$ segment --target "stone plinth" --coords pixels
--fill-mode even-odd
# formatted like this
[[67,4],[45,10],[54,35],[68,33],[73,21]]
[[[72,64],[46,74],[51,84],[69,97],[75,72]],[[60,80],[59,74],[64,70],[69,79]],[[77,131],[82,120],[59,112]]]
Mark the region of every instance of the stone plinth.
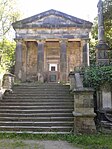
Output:
[[2,85],[3,89],[8,90],[12,90],[12,87],[14,83],[14,75],[9,73],[5,73],[7,74],[4,74],[3,79],[3,84]]
[[74,134],[81,133],[95,133],[96,131],[95,122],[94,124],[94,119],[95,115],[94,110],[93,93],[94,91],[92,89],[80,88],[82,89],[78,88],[80,89],[75,89],[73,90],[74,94],[74,113],[73,111],[74,119]]
[[110,60],[109,59],[109,46],[104,42],[99,42],[97,46],[96,44],[96,52],[97,50],[96,55],[96,62],[101,65],[105,65],[109,64]]

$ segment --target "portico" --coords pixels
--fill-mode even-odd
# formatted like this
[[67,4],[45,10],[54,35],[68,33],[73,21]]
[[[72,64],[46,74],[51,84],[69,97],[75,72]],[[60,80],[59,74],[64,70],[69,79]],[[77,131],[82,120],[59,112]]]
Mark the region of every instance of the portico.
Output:
[[50,10],[34,16],[14,23],[13,26],[16,32],[16,37],[15,39],[17,44],[16,49],[16,56],[15,73],[16,77],[22,81],[30,81],[53,82],[67,82],[68,80],[68,74],[75,69],[73,68],[77,66],[89,65],[89,49],[88,44],[89,38],[89,34],[92,24],[93,23],[71,16],[66,14],[55,10]]

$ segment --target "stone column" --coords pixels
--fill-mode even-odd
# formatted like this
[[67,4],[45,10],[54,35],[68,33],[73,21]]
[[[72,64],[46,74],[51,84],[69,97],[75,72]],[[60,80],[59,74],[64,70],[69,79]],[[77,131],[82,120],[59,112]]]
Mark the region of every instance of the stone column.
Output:
[[104,25],[103,12],[103,4],[102,0],[99,0],[97,7],[98,7],[98,41],[100,42],[104,42]]
[[106,43],[104,37],[104,26],[103,11],[103,4],[102,0],[99,0],[97,7],[98,7],[98,45],[96,45],[97,52],[95,53],[97,53],[96,56],[96,60],[98,64],[108,64],[109,62],[108,53],[109,47]]
[[18,40],[16,44],[15,58],[16,59],[15,66],[15,75],[17,79],[21,80],[22,76],[22,41],[20,40]]
[[67,70],[67,45],[65,44],[67,44],[65,40],[61,40],[60,43],[60,81],[65,82],[67,81],[67,75],[66,77],[67,72],[66,74]]
[[96,114],[95,115],[94,110],[93,93],[94,91],[92,89],[80,88],[78,89],[74,89],[74,113],[73,111],[74,119],[74,134],[82,133],[83,135],[83,133],[87,134],[94,133],[96,132],[95,121],[94,123],[94,118]]
[[25,82],[27,79],[27,53],[28,55],[27,50],[27,46],[25,41],[23,41],[22,46],[22,79],[21,77],[22,82]]
[[83,62],[84,66],[89,66],[89,45],[88,40],[85,40],[83,46]]
[[43,71],[44,73],[44,42],[42,41],[38,41],[38,50],[37,55],[38,53],[37,58],[37,71],[38,75],[37,73],[38,77],[38,81],[43,82],[44,80],[43,76],[44,77]]

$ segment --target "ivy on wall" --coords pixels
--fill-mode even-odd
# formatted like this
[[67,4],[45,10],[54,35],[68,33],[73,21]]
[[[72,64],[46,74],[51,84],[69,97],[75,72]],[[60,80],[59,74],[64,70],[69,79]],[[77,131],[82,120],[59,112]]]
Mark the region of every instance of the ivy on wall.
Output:
[[110,66],[91,66],[84,69],[84,78],[83,82],[85,87],[94,87],[92,88],[97,89],[106,82],[110,83],[111,86],[112,84],[112,65],[108,65]]

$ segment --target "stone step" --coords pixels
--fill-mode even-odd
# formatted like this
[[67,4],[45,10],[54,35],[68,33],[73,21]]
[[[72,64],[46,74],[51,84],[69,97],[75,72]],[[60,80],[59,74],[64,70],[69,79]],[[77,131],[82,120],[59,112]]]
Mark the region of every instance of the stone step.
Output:
[[17,92],[15,93],[20,92],[30,92],[28,91],[33,92],[35,93],[36,92],[58,92],[56,93],[60,92],[67,93],[65,92],[69,93],[70,91],[67,89],[42,89],[38,88],[40,89],[13,89],[13,92]]
[[0,110],[3,109],[22,109],[20,110],[25,109],[30,109],[28,110],[35,109],[70,109],[70,108],[73,109],[73,107],[71,108],[71,105],[50,105],[52,106],[46,105],[48,106],[45,105],[41,106],[43,105],[35,106],[25,106],[27,105],[23,106],[24,105],[19,106],[15,105],[16,106],[9,106],[11,105],[5,106],[7,105],[3,106],[0,105]]
[[13,92],[24,92],[22,91],[26,92],[30,91],[33,92],[37,92],[35,91],[40,92],[57,92],[55,91],[60,92],[69,92],[69,89],[65,88],[67,89],[57,88],[42,88],[44,89],[38,88],[33,88],[35,89],[31,88],[17,88],[15,89],[14,87]]
[[30,121],[12,121],[14,122],[10,121],[0,121],[0,126],[35,126],[33,127],[38,126],[46,126],[44,127],[48,126],[46,127],[58,126],[62,126],[60,127],[65,126],[72,126],[73,125],[73,121],[65,121],[67,122],[63,121],[65,122],[61,121],[56,122],[58,121],[51,121],[53,122],[49,121],[44,122]]
[[36,87],[40,88],[44,88],[42,87],[47,88],[47,87],[52,88],[50,87],[54,88],[52,87],[57,88],[55,87],[62,88],[69,88],[69,85],[58,84],[50,83],[39,84],[35,84],[31,83],[33,84],[28,83],[27,85],[26,83],[24,84],[23,83],[16,85],[15,83],[14,88],[38,88]]
[[15,87],[14,86],[13,91],[24,91],[22,90],[27,91],[57,91],[55,90],[60,91],[65,91],[69,92],[69,88],[67,87],[68,88],[63,87],[65,88],[61,87]]
[[62,113],[68,113],[74,111],[71,109],[55,109],[51,108],[53,109],[29,109],[31,110],[27,109],[0,109],[0,113],[10,113],[8,112],[13,113],[23,113],[21,114],[26,113],[59,113],[57,112]]
[[25,102],[46,102],[47,100],[48,104],[50,102],[57,102],[55,101],[60,102],[73,102],[73,100],[72,99],[64,98],[32,98],[28,97],[30,98],[26,98],[20,97],[22,98],[8,98],[2,99],[6,102],[22,102],[20,103]]
[[50,92],[44,91],[39,92],[41,91],[34,91],[36,92],[32,91],[33,92],[29,91],[27,92],[23,91],[19,92],[18,91],[16,92],[11,93],[13,94],[9,94],[10,96],[13,95],[50,95],[48,94],[52,95],[56,95],[54,94],[59,95],[64,95],[73,96],[68,93],[70,92],[61,92],[63,91],[58,92],[54,91],[56,92],[48,91]]
[[59,101],[61,102],[57,101],[40,101],[42,102],[38,101],[34,101],[36,102],[32,101],[28,102],[27,100],[27,102],[21,101],[7,101],[6,103],[6,100],[2,100],[4,101],[0,101],[0,107],[7,106],[69,106],[73,107],[73,102],[69,101]]
[[21,95],[25,94],[25,95],[29,94],[33,95],[32,94],[36,95],[37,94],[41,94],[44,95],[42,94],[46,95],[51,94],[52,95],[56,95],[54,94],[59,95],[69,95],[70,96],[69,92],[59,91],[61,92],[57,91],[59,92],[55,91],[12,91],[14,92],[9,95],[14,95],[17,94],[18,95],[23,94]]
[[16,132],[17,131],[24,132],[24,133],[28,131],[37,132],[41,132],[39,133],[44,132],[51,132],[49,131],[54,132],[72,132],[73,131],[73,127],[69,126],[53,126],[49,127],[41,126],[0,126],[0,131],[12,131]]
[[51,113],[50,112],[44,113],[21,113],[23,112],[19,113],[14,113],[16,112],[12,113],[14,112],[11,113],[7,112],[9,113],[6,112],[2,113],[4,112],[1,113],[0,111],[0,117],[73,117],[73,116],[72,112],[68,112],[68,113],[63,112],[59,113],[60,112],[56,113],[58,112],[54,113],[56,112],[52,113],[54,112]]
[[69,90],[70,86],[46,86],[48,85],[44,86],[46,85],[41,86],[37,85],[39,86],[13,86],[13,90],[17,90],[15,89],[19,90],[17,89],[22,90],[22,89],[26,90],[30,90],[28,89],[33,90],[41,90],[39,89],[44,90],[42,89],[49,90],[55,90],[55,89],[59,90],[57,89],[62,90]]
[[15,87],[14,85],[13,90],[65,90],[69,91],[69,88],[71,87],[66,86],[68,87],[64,86],[65,87],[61,86],[57,87],[58,86],[50,86],[52,87],[46,86],[37,86],[35,87],[31,86],[21,87],[23,86],[19,87]]
[[58,94],[60,93],[55,94],[51,93],[38,93],[34,94],[28,93],[22,93],[24,94],[19,93],[15,94],[14,93],[12,94],[7,95],[9,96],[5,95],[4,97],[13,97],[11,98],[16,97],[28,97],[26,96],[30,97],[28,96],[32,97],[30,96],[35,97],[36,96],[40,97],[44,97],[44,96],[48,98],[51,97],[51,98],[56,97],[60,97],[58,98],[63,97],[74,98],[68,94],[60,94],[62,93]]
[[29,96],[27,93],[26,95],[22,94],[21,95],[19,94],[20,95],[14,94],[16,95],[4,95],[2,99],[4,99],[2,100],[0,100],[0,103],[2,101],[5,99],[16,99],[14,98],[19,99],[23,98],[26,99],[31,99],[29,98],[36,99],[41,99],[39,98],[44,99],[57,99],[55,100],[60,99],[69,99],[73,100],[73,97],[69,95],[55,95],[57,94],[52,95],[48,94],[49,95],[39,94],[35,95],[37,94],[31,94],[33,95],[29,94]]
[[101,121],[101,132],[106,133],[112,134],[112,122],[105,121]]
[[55,121],[59,122],[58,121],[68,122],[66,121],[72,121],[73,123],[73,117],[65,117],[67,116],[63,117],[56,117],[50,116],[52,117],[48,116],[49,117],[45,116],[47,117],[40,116],[42,117],[24,117],[26,116],[20,117],[15,117],[17,116],[13,117],[10,116],[6,117],[8,116],[3,117],[5,116],[2,117],[1,115],[0,120],[1,121],[13,121],[11,122],[16,121],[23,121],[21,122],[28,121],[40,122],[53,121],[51,122]]
[[24,99],[22,98],[27,99],[57,99],[55,100],[60,99],[69,99],[73,100],[73,98],[69,96],[61,96],[57,95],[59,96],[53,95],[55,96],[51,95],[53,96],[49,95],[48,96],[40,95],[36,95],[38,96],[32,95],[33,96],[29,95],[24,95],[26,96],[22,95],[18,96],[19,95],[15,96],[11,95],[13,96],[4,96],[3,99],[16,99],[14,98],[18,99],[22,99],[20,98]]
[[105,121],[101,121],[101,125],[104,127],[109,127],[110,128],[111,127],[112,129],[112,122]]
[[61,134],[70,133],[73,131],[73,126],[74,120],[72,112],[73,110],[73,96],[69,94],[69,86],[66,86],[58,84],[28,84],[23,84],[21,85],[17,85],[13,87],[13,93],[6,94],[0,102],[0,132],[8,132],[8,133],[12,132],[21,133],[25,132],[30,133],[44,134],[53,133],[57,133]]

